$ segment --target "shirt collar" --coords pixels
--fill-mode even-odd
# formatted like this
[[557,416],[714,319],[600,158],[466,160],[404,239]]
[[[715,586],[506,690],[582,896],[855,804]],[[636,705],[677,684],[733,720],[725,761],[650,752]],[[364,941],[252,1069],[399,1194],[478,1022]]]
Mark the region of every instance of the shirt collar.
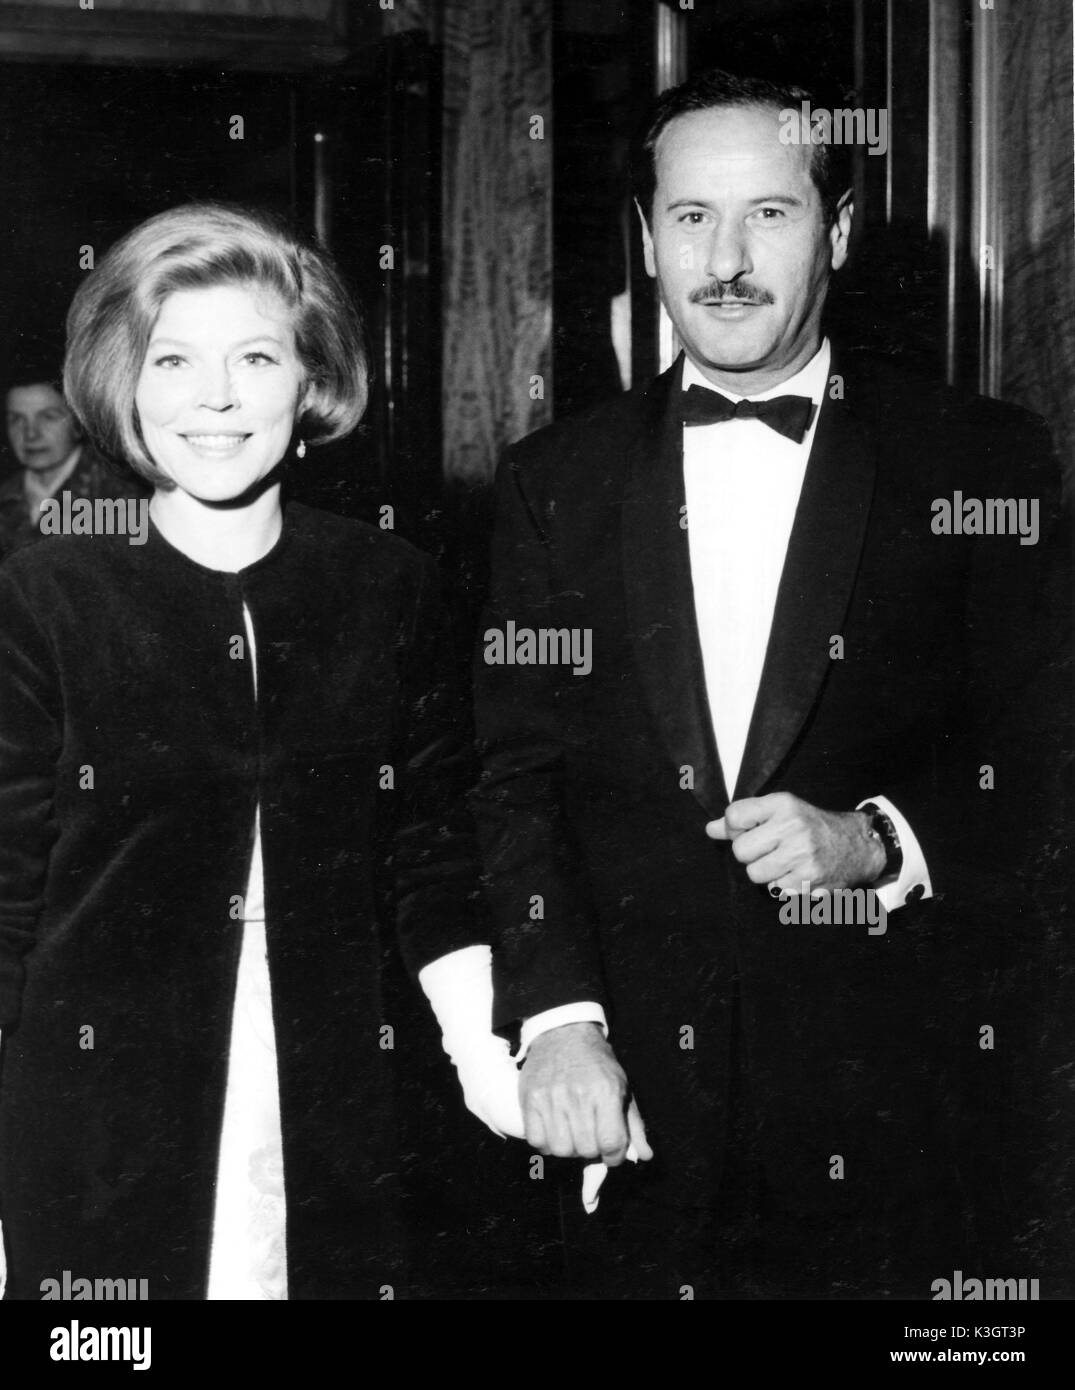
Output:
[[[807,396],[818,406],[823,400],[828,379],[831,360],[831,344],[826,336],[815,355],[792,377],[763,392],[750,396],[751,400],[762,401],[785,395],[796,395]],[[686,391],[692,384],[716,391],[735,402],[747,397],[723,390],[710,382],[688,356],[684,361],[682,388]]]

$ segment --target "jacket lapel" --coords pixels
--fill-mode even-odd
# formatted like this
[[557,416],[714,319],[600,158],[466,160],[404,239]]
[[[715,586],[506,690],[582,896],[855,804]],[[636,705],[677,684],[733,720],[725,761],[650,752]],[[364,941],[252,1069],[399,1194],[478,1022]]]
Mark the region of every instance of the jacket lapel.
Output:
[[845,400],[824,399],[782,574],[760,685],[734,798],[761,794],[788,755],[818,697],[831,665],[831,637],[842,633],[864,541],[874,485],[875,465],[870,437],[858,413],[854,384],[845,379]]
[[628,442],[628,466],[622,521],[623,568],[629,625],[642,686],[675,768],[690,767],[695,797],[711,818],[723,814],[727,796],[711,723],[694,608],[687,531],[681,526],[685,497],[682,461],[682,427],[676,405],[681,387],[683,358],[653,383],[643,397],[641,426]]

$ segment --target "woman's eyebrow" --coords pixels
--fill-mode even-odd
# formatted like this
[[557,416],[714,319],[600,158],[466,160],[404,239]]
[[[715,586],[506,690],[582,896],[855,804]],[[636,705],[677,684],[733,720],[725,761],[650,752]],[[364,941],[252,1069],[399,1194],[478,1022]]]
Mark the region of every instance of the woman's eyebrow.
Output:
[[[231,345],[233,349],[248,346],[254,343],[272,343],[278,346],[282,346],[281,341],[271,333],[265,333],[244,339]],[[164,335],[159,337],[155,336],[150,339],[149,347],[154,347],[162,345],[167,345],[175,347],[188,348],[193,345],[185,341]]]

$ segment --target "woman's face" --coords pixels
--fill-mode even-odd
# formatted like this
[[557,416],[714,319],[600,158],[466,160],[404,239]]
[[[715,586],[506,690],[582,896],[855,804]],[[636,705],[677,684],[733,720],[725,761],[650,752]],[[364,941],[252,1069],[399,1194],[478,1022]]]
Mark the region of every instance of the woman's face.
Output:
[[303,390],[303,371],[296,353],[290,312],[274,292],[253,286],[224,285],[174,292],[164,302],[153,329],[134,397],[145,445],[155,465],[189,495],[204,502],[226,502],[241,496],[274,468],[288,448]]

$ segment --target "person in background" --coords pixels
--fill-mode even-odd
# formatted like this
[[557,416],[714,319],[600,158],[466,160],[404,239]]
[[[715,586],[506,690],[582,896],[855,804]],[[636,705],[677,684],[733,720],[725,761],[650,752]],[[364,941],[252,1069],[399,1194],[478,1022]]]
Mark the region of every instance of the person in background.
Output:
[[5,421],[8,442],[19,468],[0,482],[0,559],[42,538],[39,521],[41,503],[66,491],[75,499],[142,497],[144,492],[135,480],[124,481],[112,470],[84,434],[49,371],[32,367],[17,372],[5,395]]

